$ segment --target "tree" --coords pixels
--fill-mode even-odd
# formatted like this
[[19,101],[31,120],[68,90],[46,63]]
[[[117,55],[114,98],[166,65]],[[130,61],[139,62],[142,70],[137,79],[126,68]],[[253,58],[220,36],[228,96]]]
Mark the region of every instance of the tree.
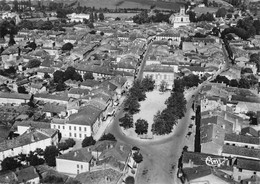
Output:
[[20,162],[16,159],[13,157],[7,157],[1,162],[1,166],[3,171],[6,170],[13,170],[17,168],[22,166]]
[[40,183],[64,183],[64,182],[63,178],[58,176],[52,175],[47,175],[46,177],[42,179]]
[[146,134],[148,131],[148,124],[146,120],[142,119],[138,119],[135,124],[135,131],[138,135],[142,134]]
[[56,71],[55,71],[53,75],[53,79],[55,83],[62,82],[64,81],[64,72],[59,70],[58,70]]
[[94,15],[92,11],[90,14],[89,20],[92,24],[94,21]]
[[232,87],[238,87],[239,84],[237,80],[236,79],[232,79],[232,81],[231,79],[229,85]]
[[64,81],[69,80],[67,79],[72,79],[73,81],[73,76],[75,72],[76,72],[74,67],[71,66],[67,67],[67,68],[64,73]]
[[105,134],[98,140],[101,141],[107,140],[112,141],[116,141],[116,139],[113,134],[109,133],[107,134]]
[[61,49],[63,52],[72,50],[73,48],[73,44],[69,42],[68,42],[64,44]]
[[67,14],[66,11],[62,10],[64,9],[59,8],[59,10],[58,8],[56,12],[57,14],[57,18],[67,18]]
[[54,166],[52,167],[56,166],[56,156],[58,156],[59,152],[57,148],[55,147],[57,146],[49,146],[45,148],[44,153],[44,158],[48,166]]
[[164,92],[168,89],[167,88],[168,85],[166,81],[162,80],[159,86],[159,90],[160,92]]
[[85,81],[86,80],[89,79],[93,80],[94,79],[93,74],[92,72],[86,72],[83,77]]
[[29,163],[31,166],[35,166],[44,164],[45,160],[44,162],[44,159],[40,158],[36,155],[34,154],[35,155],[31,155],[31,157]]
[[146,97],[144,89],[140,80],[135,80],[132,87],[129,90],[130,96],[135,97],[139,100],[137,101],[141,101],[145,100]]
[[10,34],[10,38],[8,44],[10,46],[14,45],[16,43],[14,39],[14,35],[12,34]]
[[135,180],[133,176],[128,176],[125,180],[125,184],[135,184]]
[[142,80],[141,85],[143,86],[143,90],[147,92],[148,91],[153,91],[153,90],[155,86],[154,87],[155,82],[152,78],[152,76],[147,76]]
[[216,17],[225,17],[227,13],[227,10],[224,8],[219,8],[216,13]]
[[253,73],[252,69],[250,68],[244,68],[241,70],[241,74],[249,73]]
[[228,79],[224,76],[218,75],[213,82],[222,83],[226,83],[224,84],[229,85],[229,79]]
[[98,19],[98,15],[96,11],[94,14],[94,20],[97,21]]
[[95,144],[96,142],[93,138],[92,136],[88,137],[85,137],[83,141],[82,142],[82,146],[83,148],[86,147],[90,146]]
[[125,129],[128,129],[133,127],[133,116],[128,113],[124,113],[126,114],[121,118],[119,120],[120,123],[121,121],[120,126],[121,126]]
[[34,25],[33,22],[25,19],[24,21],[24,19],[18,24],[18,28],[21,30],[22,29],[28,29],[29,30],[34,29]]
[[31,42],[25,47],[27,48],[28,47],[32,49],[33,50],[34,50],[38,47],[37,46],[35,42]]
[[65,142],[69,147],[73,147],[76,143],[74,139],[70,138],[69,138],[65,140]]
[[151,132],[152,130],[153,134],[159,135],[163,135],[171,133],[173,128],[173,125],[176,124],[176,118],[173,116],[169,116],[173,114],[169,114],[165,113],[168,112],[166,108],[161,114],[159,110],[157,113],[154,117],[154,124],[153,122]]
[[44,79],[46,79],[51,78],[49,74],[46,72],[44,74]]
[[56,86],[56,91],[64,91],[66,88],[66,86],[64,82],[63,81],[59,81],[57,85]]
[[136,152],[134,153],[133,154],[133,158],[137,164],[141,163],[143,161],[143,157],[141,153],[140,152]]
[[148,14],[146,10],[143,11],[139,14],[135,15],[133,18],[133,22],[139,24],[149,23],[149,21]]
[[129,96],[124,104],[124,111],[126,111],[130,113],[132,115],[140,111],[140,105],[137,98],[132,96]]
[[27,92],[25,87],[23,86],[19,86],[18,89],[18,93],[28,94],[28,92]]
[[60,151],[63,151],[69,149],[69,145],[65,142],[60,142],[60,144],[59,142],[57,146]]
[[104,15],[101,11],[101,13],[99,13],[99,19],[100,21],[104,21]]
[[39,67],[41,65],[41,61],[37,59],[31,59],[33,60],[29,60],[29,62],[27,64],[27,68],[32,68]]
[[192,11],[188,11],[188,15],[189,15],[190,22],[196,22],[197,21],[196,17],[196,13]]
[[239,81],[238,87],[240,88],[244,88],[249,89],[250,88],[250,84],[249,80],[245,78],[241,78]]
[[117,18],[116,16],[115,21],[120,21],[122,19],[118,17]]

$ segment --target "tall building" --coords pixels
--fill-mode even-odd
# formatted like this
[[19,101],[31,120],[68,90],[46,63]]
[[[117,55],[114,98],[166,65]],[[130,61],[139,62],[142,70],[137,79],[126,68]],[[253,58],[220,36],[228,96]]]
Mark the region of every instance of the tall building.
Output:
[[189,17],[190,16],[186,14],[185,11],[185,7],[181,7],[180,10],[180,12],[175,14],[171,15],[169,19],[170,19],[170,21],[173,25],[174,28],[177,28],[181,26],[185,26],[189,24],[190,22]]

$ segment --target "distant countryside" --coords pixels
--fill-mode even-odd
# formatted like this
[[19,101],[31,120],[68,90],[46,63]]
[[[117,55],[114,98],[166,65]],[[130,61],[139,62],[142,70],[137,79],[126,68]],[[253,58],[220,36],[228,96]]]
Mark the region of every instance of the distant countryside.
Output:
[[[121,9],[128,8],[150,9],[151,6],[155,6],[155,9],[164,9],[171,10],[175,11],[180,9],[178,8],[185,2],[174,0],[171,2],[158,1],[146,0],[78,0],[81,6],[91,7],[100,8],[117,9],[115,8]],[[55,2],[62,2],[67,4],[77,1],[75,0],[55,0]],[[46,3],[49,1],[45,1]]]

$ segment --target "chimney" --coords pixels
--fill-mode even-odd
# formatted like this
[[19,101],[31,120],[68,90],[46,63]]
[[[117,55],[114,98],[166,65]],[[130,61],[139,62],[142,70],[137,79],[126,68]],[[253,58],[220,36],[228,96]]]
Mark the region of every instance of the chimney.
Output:
[[78,156],[77,155],[77,151],[74,152],[74,157]]
[[227,120],[227,113],[225,113],[224,120]]
[[34,135],[31,135],[31,141],[34,142],[35,142],[35,138]]

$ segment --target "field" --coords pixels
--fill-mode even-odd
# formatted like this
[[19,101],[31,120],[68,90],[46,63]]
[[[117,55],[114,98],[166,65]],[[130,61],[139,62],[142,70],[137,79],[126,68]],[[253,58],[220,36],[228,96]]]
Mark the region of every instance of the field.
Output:
[[[136,9],[134,8],[145,9],[150,9],[150,7],[155,5],[155,9],[159,9],[174,10],[174,11],[179,10],[179,7],[183,4],[177,0],[173,0],[172,2],[156,1],[150,0],[78,0],[79,1],[81,6],[91,7],[95,7],[96,9],[103,8],[114,9],[119,8],[123,9],[126,8],[130,8]],[[62,2],[68,4],[69,4],[76,1],[76,0],[57,0],[54,2]],[[48,0],[45,0],[45,2],[48,2]]]

